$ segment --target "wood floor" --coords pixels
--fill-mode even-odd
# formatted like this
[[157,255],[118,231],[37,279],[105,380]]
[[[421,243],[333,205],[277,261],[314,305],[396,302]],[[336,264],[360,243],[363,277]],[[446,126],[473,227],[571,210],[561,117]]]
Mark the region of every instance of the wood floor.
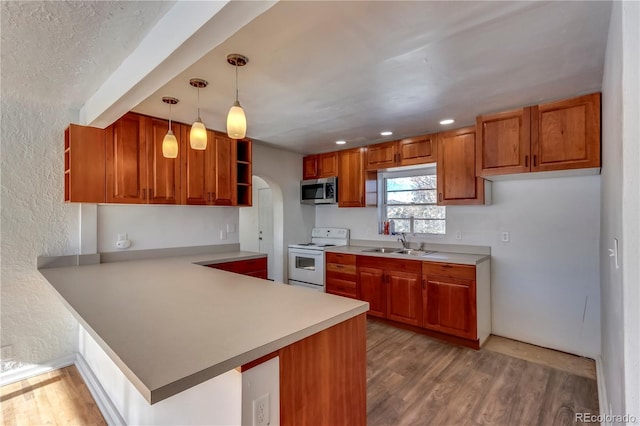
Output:
[[40,375],[30,379],[4,386],[0,390],[0,402],[2,406],[0,424],[8,426],[19,425],[31,426],[40,425],[107,425],[78,371],[74,365],[65,368]]
[[[575,412],[598,414],[597,384],[594,379],[486,349],[478,351],[459,347],[408,331],[395,328],[374,320],[369,320],[367,332],[367,353],[368,425],[534,425],[575,425]],[[568,355],[579,363],[585,359]],[[539,348],[550,353],[556,352]]]
[[[598,400],[593,361],[571,355],[536,347],[507,339],[498,338],[479,351],[459,347],[373,320],[367,320],[367,413],[369,426],[428,425],[573,425],[576,411],[598,415]],[[76,368],[72,366],[0,388],[0,398],[2,406],[1,425],[105,425],[104,420]]]

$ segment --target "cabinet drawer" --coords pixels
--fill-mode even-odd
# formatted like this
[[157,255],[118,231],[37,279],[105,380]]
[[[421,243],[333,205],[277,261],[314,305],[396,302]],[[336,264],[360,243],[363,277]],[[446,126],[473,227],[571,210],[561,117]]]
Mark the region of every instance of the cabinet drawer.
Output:
[[430,275],[466,279],[471,280],[475,280],[476,274],[476,269],[474,265],[465,265],[444,263],[423,262],[423,274]]
[[356,284],[354,281],[343,280],[333,278],[335,279],[327,279],[326,285],[326,289],[327,293],[335,294],[348,297],[355,298],[357,297]]
[[326,268],[327,272],[336,272],[353,275],[355,276],[356,272],[356,268],[355,264],[353,265],[348,265],[333,263],[327,263]]
[[328,252],[326,255],[326,263],[335,263],[347,265],[356,265],[356,256],[353,254],[334,253]]

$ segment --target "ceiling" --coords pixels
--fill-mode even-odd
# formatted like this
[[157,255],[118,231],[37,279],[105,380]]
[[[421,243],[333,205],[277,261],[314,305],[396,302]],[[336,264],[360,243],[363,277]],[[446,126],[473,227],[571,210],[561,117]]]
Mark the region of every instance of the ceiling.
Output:
[[[240,102],[246,110],[249,137],[304,154],[336,150],[335,140],[345,139],[351,147],[443,130],[438,120],[450,117],[457,121],[450,128],[474,123],[476,115],[600,90],[601,85],[611,3],[607,2],[457,2],[452,1],[312,2],[280,1],[136,107],[135,111],[168,118],[168,107],[160,101],[163,95],[180,98],[172,113],[174,120],[190,123],[196,118],[196,90],[188,84],[190,78],[198,77],[208,81],[210,86],[200,91],[201,116],[207,127],[224,130],[227,112],[234,99],[234,69],[225,60],[227,53],[238,52],[249,57],[248,65],[239,69]],[[379,136],[381,130],[392,130],[394,135],[386,138]]]

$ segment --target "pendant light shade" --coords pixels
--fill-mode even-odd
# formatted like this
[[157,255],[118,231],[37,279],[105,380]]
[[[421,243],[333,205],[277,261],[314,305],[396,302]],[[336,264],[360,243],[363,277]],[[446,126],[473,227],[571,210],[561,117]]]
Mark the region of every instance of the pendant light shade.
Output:
[[172,131],[171,112],[171,106],[178,103],[178,99],[170,97],[163,97],[162,100],[165,103],[169,104],[169,129],[167,133],[163,139],[162,148],[162,153],[165,158],[177,158],[178,154],[178,142],[176,137]]
[[236,79],[236,99],[234,103],[231,107],[227,119],[227,133],[230,138],[235,139],[241,139],[245,138],[247,125],[245,113],[238,100],[238,67],[245,66],[248,62],[248,58],[239,54],[229,54],[227,57],[227,62],[235,67]]
[[207,133],[206,128],[204,124],[199,117],[196,121],[192,124],[190,132],[190,145],[192,149],[199,150],[205,150],[207,146]]
[[197,150],[205,150],[207,146],[207,133],[206,128],[200,117],[199,98],[199,92],[200,88],[208,87],[208,82],[202,79],[190,79],[190,85],[197,88],[198,92],[197,107],[197,120],[192,124],[190,132],[190,145],[192,149]]
[[227,119],[227,132],[229,137],[233,139],[243,139],[246,135],[246,117],[243,109],[237,100],[232,106],[229,111]]

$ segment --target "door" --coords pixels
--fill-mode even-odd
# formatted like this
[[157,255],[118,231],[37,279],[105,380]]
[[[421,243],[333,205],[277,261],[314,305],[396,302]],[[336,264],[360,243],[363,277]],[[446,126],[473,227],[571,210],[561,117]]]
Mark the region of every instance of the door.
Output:
[[338,194],[338,203],[339,207],[365,207],[365,185],[364,162],[364,149],[359,148],[339,151],[338,162],[338,185],[339,189]]
[[215,133],[215,192],[212,198],[215,205],[236,205],[236,198],[237,194],[236,187],[236,169],[235,165],[236,151],[236,141],[218,133]]
[[[180,180],[181,176],[180,157],[174,159],[164,157],[162,151],[162,145],[164,138],[168,131],[168,121],[152,118],[147,118],[147,177],[148,183],[147,194],[149,203],[160,204],[180,204]],[[179,124],[173,124],[172,129],[178,141],[180,147],[183,136],[183,126]]]
[[425,279],[423,294],[426,318],[424,326],[433,330],[466,338],[473,339],[477,338],[476,320],[475,287],[474,281],[468,279],[429,275]]
[[146,203],[147,198],[146,141],[146,117],[131,113],[127,113],[121,118],[108,128],[107,135],[106,169],[107,177],[107,203],[124,203],[135,204]]
[[421,274],[391,271],[387,273],[388,290],[387,293],[387,318],[393,320],[416,326],[420,325],[421,301]]
[[274,263],[274,250],[273,227],[273,209],[272,192],[270,188],[260,188],[258,191],[258,206],[259,248],[259,252],[267,254],[267,257],[269,278],[272,278]]
[[291,280],[324,286],[324,252],[320,250],[316,250],[289,248],[289,279]]
[[476,178],[475,131],[475,126],[439,133],[437,154],[438,158],[437,167],[438,205],[457,205],[484,204],[484,184],[482,178]]
[[383,270],[375,268],[365,267],[358,267],[357,271],[359,290],[359,299],[370,303],[370,308],[367,314],[378,317],[386,318],[387,314],[386,304],[387,306],[385,280],[386,276]]

